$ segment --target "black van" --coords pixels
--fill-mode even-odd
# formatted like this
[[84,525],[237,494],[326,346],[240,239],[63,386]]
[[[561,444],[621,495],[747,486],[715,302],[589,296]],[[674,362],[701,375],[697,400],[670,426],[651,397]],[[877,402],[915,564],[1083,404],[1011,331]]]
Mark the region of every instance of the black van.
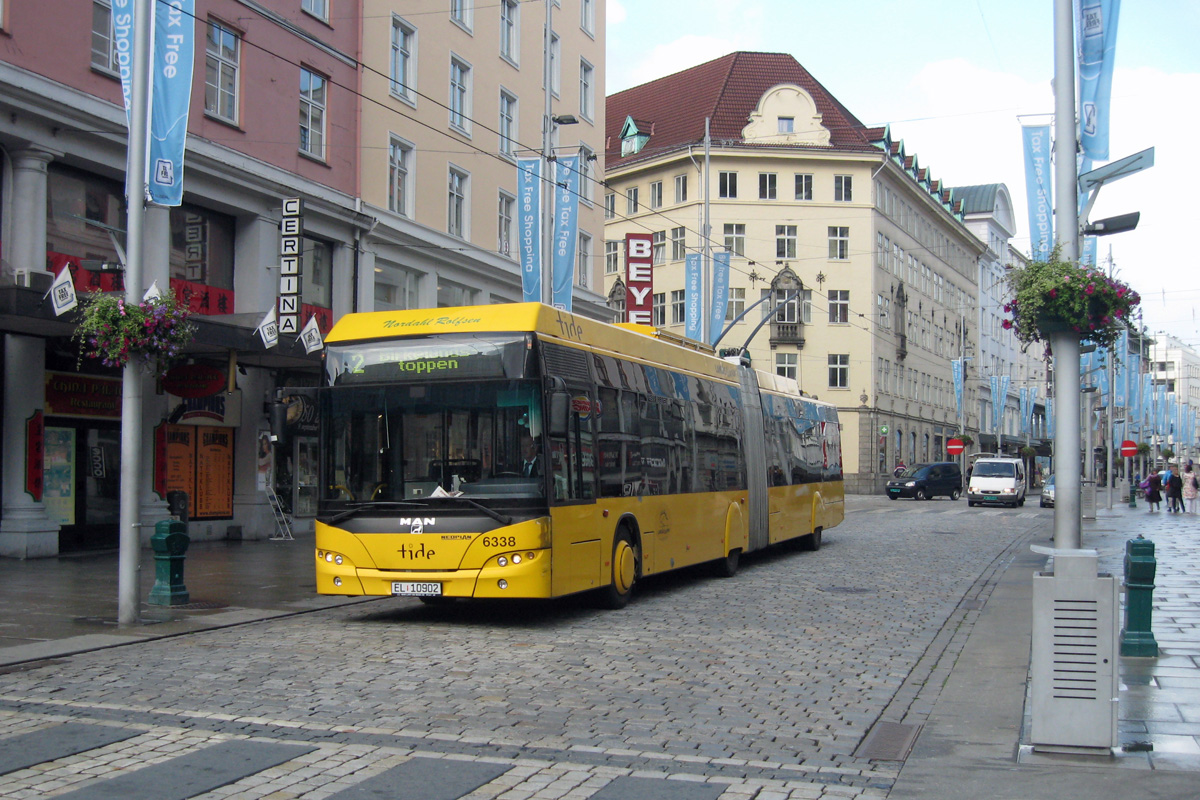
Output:
[[948,496],[952,500],[958,500],[962,491],[962,474],[958,462],[939,462],[927,464],[917,464],[908,468],[897,478],[888,481],[886,491],[889,498],[893,500],[899,497],[909,497],[919,500],[930,499],[938,495]]

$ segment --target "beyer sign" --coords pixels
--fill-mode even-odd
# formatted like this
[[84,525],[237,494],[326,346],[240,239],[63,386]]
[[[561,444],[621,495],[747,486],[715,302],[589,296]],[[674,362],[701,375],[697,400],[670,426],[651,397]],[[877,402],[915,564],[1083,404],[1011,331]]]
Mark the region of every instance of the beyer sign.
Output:
[[625,236],[626,274],[626,322],[653,325],[653,236],[648,233],[632,233]]

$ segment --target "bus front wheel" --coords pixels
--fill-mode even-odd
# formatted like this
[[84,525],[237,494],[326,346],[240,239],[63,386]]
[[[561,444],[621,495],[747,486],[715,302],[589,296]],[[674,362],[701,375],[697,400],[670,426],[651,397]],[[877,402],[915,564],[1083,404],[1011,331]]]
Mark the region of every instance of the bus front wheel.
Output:
[[623,527],[618,530],[614,541],[609,585],[603,588],[600,593],[600,606],[610,609],[620,609],[628,604],[638,573],[638,550],[628,529]]
[[802,537],[800,541],[802,550],[816,552],[821,549],[823,530],[818,527],[812,533]]

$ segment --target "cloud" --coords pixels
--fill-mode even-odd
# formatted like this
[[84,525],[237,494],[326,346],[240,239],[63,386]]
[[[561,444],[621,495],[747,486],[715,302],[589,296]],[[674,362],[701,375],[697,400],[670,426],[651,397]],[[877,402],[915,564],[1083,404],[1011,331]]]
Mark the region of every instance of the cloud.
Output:
[[606,7],[606,26],[611,27],[619,24],[625,21],[627,15],[624,7],[619,0],[608,0]]
[[636,61],[616,64],[610,60],[608,66],[608,91],[616,92],[690,68],[746,47],[736,39],[720,37],[689,35],[653,46]]

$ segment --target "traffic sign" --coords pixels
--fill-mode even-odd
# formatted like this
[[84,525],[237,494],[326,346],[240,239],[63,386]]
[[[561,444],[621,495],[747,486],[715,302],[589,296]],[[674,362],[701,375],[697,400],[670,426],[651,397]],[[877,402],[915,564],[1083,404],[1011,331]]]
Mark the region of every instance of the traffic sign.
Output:
[[961,440],[956,438],[952,438],[947,441],[946,448],[948,454],[953,455],[959,455],[965,450],[965,443]]
[[1120,454],[1123,457],[1132,457],[1137,455],[1137,445],[1135,441],[1131,440],[1124,440],[1121,445]]

